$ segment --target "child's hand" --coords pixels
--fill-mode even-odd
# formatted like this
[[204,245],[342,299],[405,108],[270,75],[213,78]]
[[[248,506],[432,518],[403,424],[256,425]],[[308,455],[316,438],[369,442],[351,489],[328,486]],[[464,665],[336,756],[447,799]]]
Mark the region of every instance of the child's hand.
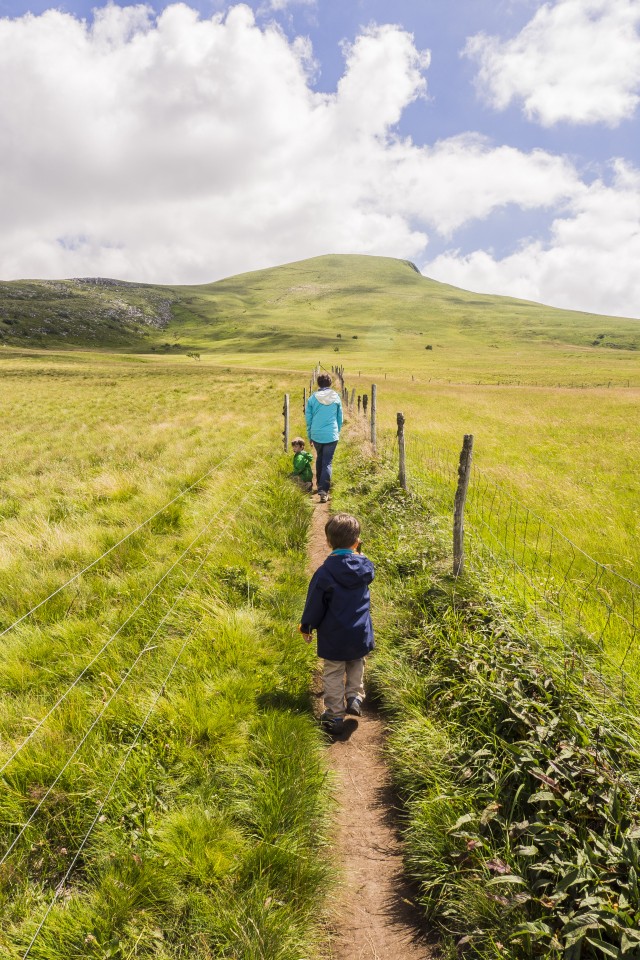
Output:
[[308,644],[312,642],[313,636],[311,632],[307,632],[303,629],[303,625],[300,625],[298,629],[301,633],[305,642]]

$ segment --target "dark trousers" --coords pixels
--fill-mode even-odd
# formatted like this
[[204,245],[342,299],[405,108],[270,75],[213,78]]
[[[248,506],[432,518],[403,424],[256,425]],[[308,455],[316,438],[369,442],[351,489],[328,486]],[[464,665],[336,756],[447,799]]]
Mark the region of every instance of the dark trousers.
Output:
[[314,440],[314,447],[316,451],[316,474],[317,488],[319,492],[323,491],[328,493],[331,485],[332,463],[338,440],[328,443],[319,443]]

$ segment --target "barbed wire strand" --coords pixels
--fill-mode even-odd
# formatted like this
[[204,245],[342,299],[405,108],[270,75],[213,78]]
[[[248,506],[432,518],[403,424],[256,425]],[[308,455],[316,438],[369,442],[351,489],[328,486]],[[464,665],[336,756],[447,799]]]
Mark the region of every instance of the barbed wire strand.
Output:
[[[211,475],[243,448],[247,444],[241,443],[231,453],[216,464],[208,471],[186,488],[181,491],[171,500],[132,530],[124,537],[105,551],[97,558],[77,573],[45,598],[0,632],[0,639],[57,595],[81,577],[117,548],[168,508]],[[262,433],[258,431],[247,442],[251,443]]]
[[0,768],[0,776],[5,771],[7,767],[22,750],[55,711],[66,699],[72,691],[82,679],[90,668],[102,655],[119,635],[124,628],[175,568],[216,519],[220,516],[226,506],[233,500],[233,496],[227,500],[200,531],[176,560],[167,570],[113,634],[109,638],[97,653],[44,716],[36,725],[29,734],[3,764]]
[[[226,530],[213,541],[204,557],[181,590],[174,602],[157,626],[154,632],[128,669],[117,688],[111,694],[55,778],[32,812],[28,820],[24,824],[0,860],[0,867],[3,865],[22,836],[33,821],[45,802],[104,714],[112,701],[128,680],[137,664],[147,652],[157,649],[157,645],[152,647],[149,645],[158,633],[162,625],[173,611],[189,586],[193,581],[212,553],[216,544],[227,534]],[[238,503],[235,514],[231,515],[230,519],[235,519],[238,510],[250,500],[250,494],[258,483],[262,482],[261,477],[251,485],[250,492]]]

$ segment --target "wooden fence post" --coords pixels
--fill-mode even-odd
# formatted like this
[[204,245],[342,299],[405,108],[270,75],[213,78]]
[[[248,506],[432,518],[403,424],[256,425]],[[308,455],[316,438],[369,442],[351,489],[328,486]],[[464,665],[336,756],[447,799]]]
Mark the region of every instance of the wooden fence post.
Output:
[[283,433],[284,449],[285,453],[288,452],[289,444],[289,394],[284,394],[284,404],[283,408],[284,426]]
[[360,414],[361,410],[361,404],[362,400],[361,395],[358,395],[357,400],[358,414]]
[[377,388],[375,384],[372,384],[371,389],[371,442],[374,452],[376,451],[377,435],[377,425],[376,421],[377,413]]
[[306,388],[307,387],[303,388],[303,413],[306,413],[306,409],[307,397]]
[[458,483],[455,496],[453,542],[454,557],[453,564],[453,573],[456,578],[463,573],[464,565],[464,509],[470,476],[473,450],[473,435],[464,435],[463,445],[460,455],[458,470]]
[[355,403],[355,398],[356,394],[355,392],[355,388],[352,388],[352,389],[349,406],[350,412],[353,412]]
[[362,398],[363,412],[365,416],[367,415],[368,401],[368,396],[367,394],[363,394]]
[[397,431],[399,454],[399,485],[403,490],[407,491],[406,466],[405,437],[404,432],[405,419],[402,413],[398,411],[397,416]]

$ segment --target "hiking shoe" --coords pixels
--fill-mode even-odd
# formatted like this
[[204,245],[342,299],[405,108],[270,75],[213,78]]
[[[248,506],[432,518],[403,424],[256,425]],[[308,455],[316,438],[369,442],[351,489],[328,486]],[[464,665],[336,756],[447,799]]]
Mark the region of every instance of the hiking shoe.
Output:
[[358,696],[348,698],[347,703],[347,707],[346,712],[351,715],[360,717],[362,712],[362,701]]
[[344,719],[341,717],[330,715],[325,712],[321,715],[320,720],[322,726],[325,731],[333,735],[340,735],[344,730]]
[[320,491],[319,494],[319,500],[322,504],[323,503],[327,502],[328,498],[328,494],[324,491]]

